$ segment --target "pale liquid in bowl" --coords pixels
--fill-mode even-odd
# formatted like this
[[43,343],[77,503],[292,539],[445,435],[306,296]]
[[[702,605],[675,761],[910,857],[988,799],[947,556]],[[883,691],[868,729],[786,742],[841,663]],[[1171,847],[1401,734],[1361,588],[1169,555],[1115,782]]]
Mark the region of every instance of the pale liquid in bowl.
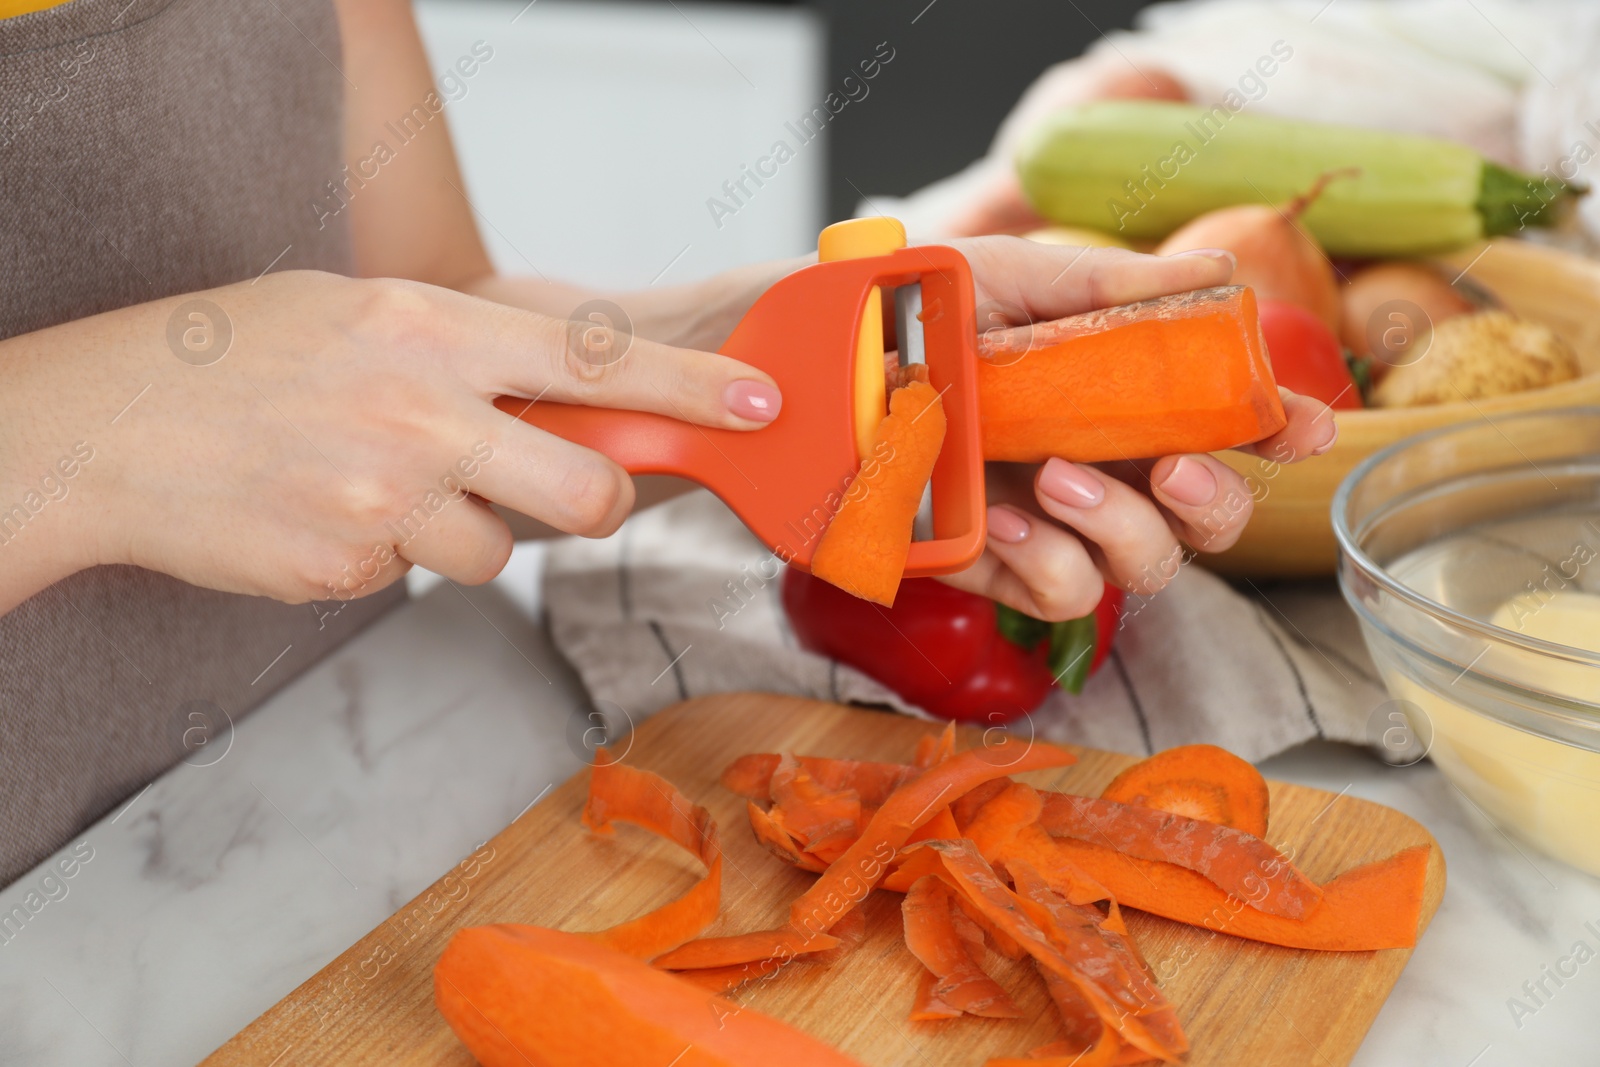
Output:
[[[1514,678],[1531,691],[1565,695],[1573,705],[1564,710],[1583,721],[1585,702],[1600,708],[1600,668],[1533,656],[1507,646],[1485,643],[1482,654],[1460,680],[1424,683],[1403,667],[1393,652],[1373,648],[1388,687],[1395,698],[1416,704],[1428,719],[1414,728],[1432,733],[1431,757],[1484,813],[1550,854],[1591,873],[1600,874],[1600,750],[1600,713],[1595,713],[1589,749],[1522,729],[1472,709],[1485,691],[1482,677]],[[1396,560],[1386,570],[1410,588],[1461,613],[1523,635],[1600,653],[1600,505],[1490,522],[1429,543]],[[1493,695],[1503,706],[1540,707],[1537,696],[1518,697],[1517,685]]]

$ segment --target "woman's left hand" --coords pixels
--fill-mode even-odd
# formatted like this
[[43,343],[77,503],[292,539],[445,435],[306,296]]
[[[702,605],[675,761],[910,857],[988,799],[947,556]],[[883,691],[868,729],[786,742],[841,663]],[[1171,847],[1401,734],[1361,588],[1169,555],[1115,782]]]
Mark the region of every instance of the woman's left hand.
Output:
[[[1085,465],[1054,457],[1040,466],[989,464],[988,545],[975,566],[944,580],[1050,622],[1074,618],[1094,611],[1107,581],[1139,596],[1155,594],[1176,575],[1184,559],[1184,544],[1199,552],[1220,552],[1235,543],[1252,513],[1254,500],[1244,477],[1211,455],[1193,454],[1132,463]],[[951,241],[972,264],[981,328],[1022,325],[1189,290],[1227,284],[1234,267],[1232,255],[1219,250],[1160,257],[1113,249],[1050,246],[1010,237],[986,237]],[[1289,463],[1328,451],[1337,435],[1332,412],[1321,402],[1280,389],[1289,423],[1273,437],[1240,449],[1272,463]]]

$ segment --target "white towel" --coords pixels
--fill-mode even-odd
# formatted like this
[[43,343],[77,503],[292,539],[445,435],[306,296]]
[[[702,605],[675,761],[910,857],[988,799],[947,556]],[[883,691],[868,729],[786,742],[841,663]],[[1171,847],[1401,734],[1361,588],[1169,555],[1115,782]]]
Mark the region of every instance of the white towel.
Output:
[[[1142,755],[1195,741],[1222,745],[1252,761],[1316,737],[1364,744],[1376,740],[1368,723],[1387,702],[1349,612],[1330,582],[1245,586],[1245,596],[1197,565],[1188,565],[1167,589],[1150,599],[1132,597],[1112,654],[1077,697],[1058,690],[1017,729],[1045,738]],[[679,700],[715,692],[762,690],[918,712],[868,676],[798,648],[781,608],[769,552],[711,495],[701,490],[638,514],[607,540],[566,539],[553,545],[546,562],[544,596],[554,641],[577,669],[597,706],[622,729]]]

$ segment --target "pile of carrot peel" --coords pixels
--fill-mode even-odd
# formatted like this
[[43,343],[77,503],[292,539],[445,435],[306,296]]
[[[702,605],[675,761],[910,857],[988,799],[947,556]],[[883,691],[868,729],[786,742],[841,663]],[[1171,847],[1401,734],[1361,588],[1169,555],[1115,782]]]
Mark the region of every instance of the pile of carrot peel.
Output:
[[[486,1067],[513,1064],[633,1063],[643,1050],[684,1045],[682,1065],[855,1064],[841,1053],[769,1017],[723,998],[747,982],[771,977],[792,962],[827,965],[857,947],[867,934],[862,902],[874,891],[902,892],[903,938],[922,970],[907,1014],[914,1021],[1020,1017],[1016,1002],[987,969],[991,953],[1032,963],[1060,1015],[1061,1038],[1018,1059],[992,1058],[986,1067],[1075,1067],[1182,1062],[1190,1046],[1179,1019],[1130,935],[1121,909],[1134,908],[1212,931],[1301,949],[1359,951],[1413,946],[1423,905],[1429,847],[1417,846],[1317,885],[1265,839],[1269,793],[1253,766],[1209,745],[1169,750],[1128,769],[1095,798],[1041,790],[1010,776],[1068,766],[1076,758],[1059,747],[1016,740],[957,752],[953,727],[921,739],[909,764],[758,754],[739,758],[722,772],[722,786],[744,797],[754,836],[776,858],[818,876],[791,904],[785,926],[728,936],[703,937],[719,911],[722,856],[717,827],[707,812],[652,772],[602,760],[594,768],[584,823],[601,834],[616,821],[634,822],[678,844],[699,859],[707,873],[686,894],[644,916],[603,931],[579,935],[533,927],[479,927],[458,932],[435,971],[436,1000],[449,1023]],[[618,1047],[611,1059],[579,1045],[550,1009],[551,1000],[584,996],[609,1008],[605,1039]],[[693,1018],[699,1008],[718,1019],[714,1029]]]

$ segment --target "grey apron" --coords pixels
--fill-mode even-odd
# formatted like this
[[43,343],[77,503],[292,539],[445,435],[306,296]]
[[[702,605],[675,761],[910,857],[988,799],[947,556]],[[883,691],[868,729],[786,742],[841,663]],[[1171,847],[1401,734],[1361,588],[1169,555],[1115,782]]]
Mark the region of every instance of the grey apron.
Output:
[[[341,167],[343,78],[337,21],[329,0],[74,0],[64,5],[0,22],[0,338],[129,305],[256,277],[270,267],[354,271],[346,215],[320,219],[312,206]],[[404,595],[398,587],[339,610],[210,592],[134,567],[100,567],[62,581],[0,618],[0,886],[9,883],[177,760],[215,760],[238,719]]]

